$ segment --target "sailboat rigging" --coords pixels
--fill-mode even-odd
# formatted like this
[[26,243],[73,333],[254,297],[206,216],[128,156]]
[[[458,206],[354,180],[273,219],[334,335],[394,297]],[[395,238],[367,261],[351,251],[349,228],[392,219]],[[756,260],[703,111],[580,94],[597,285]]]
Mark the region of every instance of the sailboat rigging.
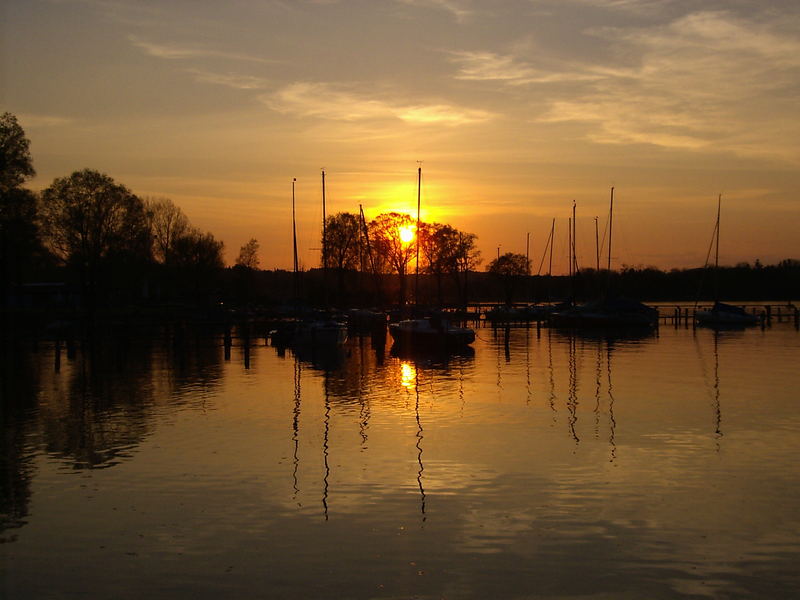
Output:
[[[721,200],[722,194],[719,194],[715,227],[712,242],[715,248],[714,279],[714,304],[709,310],[695,311],[695,317],[697,324],[716,327],[723,326],[745,327],[758,324],[758,316],[748,313],[740,307],[720,302],[719,269],[719,251],[721,208]],[[706,264],[709,260],[707,255]]]

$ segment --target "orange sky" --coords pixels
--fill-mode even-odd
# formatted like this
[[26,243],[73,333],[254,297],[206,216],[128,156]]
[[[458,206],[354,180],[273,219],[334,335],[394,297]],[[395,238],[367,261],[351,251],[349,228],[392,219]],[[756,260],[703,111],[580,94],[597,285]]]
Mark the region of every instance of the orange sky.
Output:
[[800,9],[778,0],[736,4],[714,0],[699,5],[673,0],[385,0],[313,0],[219,3],[206,1],[161,3],[126,0],[11,0],[4,5],[0,103],[17,116],[29,136],[37,175],[30,186],[39,189],[79,168],[103,170],[141,196],[168,196],[185,210],[193,224],[224,240],[229,262],[251,236],[260,240],[262,268],[291,268],[291,180],[296,177],[301,261],[307,268],[318,264],[321,209],[320,168],[327,171],[329,211],[354,211],[363,204],[369,218],[382,210],[416,210],[416,161],[423,161],[423,219],[443,221],[476,234],[487,263],[498,249],[525,253],[526,233],[531,232],[531,259],[537,268],[552,219],[556,218],[556,270],[566,270],[566,220],[577,200],[579,265],[594,264],[594,216],[604,229],[611,185],[616,187],[613,264],[650,264],[665,268],[703,265],[714,224],[717,194],[723,194],[721,263],[800,257],[800,149],[797,104],[800,88]]

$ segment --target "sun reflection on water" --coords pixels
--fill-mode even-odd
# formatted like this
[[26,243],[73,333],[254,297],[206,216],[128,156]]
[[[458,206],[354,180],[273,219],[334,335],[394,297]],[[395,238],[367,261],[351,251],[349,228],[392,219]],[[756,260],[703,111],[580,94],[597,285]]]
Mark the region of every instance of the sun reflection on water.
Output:
[[400,365],[400,373],[402,386],[408,389],[414,389],[416,378],[416,368],[412,363],[403,361]]

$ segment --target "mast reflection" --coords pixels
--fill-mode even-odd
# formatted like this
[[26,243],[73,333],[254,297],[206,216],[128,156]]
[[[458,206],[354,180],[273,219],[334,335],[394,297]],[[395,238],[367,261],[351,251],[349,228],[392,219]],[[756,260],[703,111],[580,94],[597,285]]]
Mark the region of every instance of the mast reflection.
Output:
[[614,405],[615,399],[613,394],[612,375],[612,344],[611,340],[606,340],[607,352],[606,362],[607,366],[607,376],[609,404],[609,424],[610,428],[609,433],[610,457],[609,462],[613,463],[616,459],[616,449],[615,437],[616,421],[614,415]]
[[293,434],[292,438],[294,443],[293,462],[294,460],[293,477],[293,490],[294,488],[293,500],[295,500],[299,491],[298,480],[299,458],[298,449],[299,451],[299,422],[301,406],[301,364],[299,359],[295,358],[294,369],[294,396],[293,419]]
[[328,460],[329,456],[329,442],[330,420],[330,413],[331,409],[328,388],[328,372],[326,371],[323,379],[324,391],[324,417],[323,421],[324,425],[323,438],[323,457],[324,465],[323,488],[323,494],[322,501],[324,513],[324,517],[327,522],[328,518],[328,495],[330,468]]
[[576,426],[578,419],[577,413],[578,401],[577,393],[578,387],[577,364],[577,345],[575,335],[570,335],[568,341],[569,352],[568,361],[569,383],[568,392],[567,407],[569,416],[568,418],[569,430],[576,444],[580,443],[580,439],[577,433]]
[[417,457],[419,468],[417,475],[417,481],[420,494],[422,521],[426,520],[425,508],[426,498],[422,478],[423,478],[424,466],[422,459],[423,449],[422,450],[423,430],[420,418],[419,403],[420,396],[419,391],[419,371],[415,368],[415,416],[417,425],[416,442],[416,447],[418,451]]

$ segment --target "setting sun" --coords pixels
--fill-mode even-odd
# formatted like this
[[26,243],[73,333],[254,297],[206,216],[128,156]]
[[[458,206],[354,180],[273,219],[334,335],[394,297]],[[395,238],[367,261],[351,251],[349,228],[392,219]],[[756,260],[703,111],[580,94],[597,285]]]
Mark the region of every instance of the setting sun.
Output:
[[415,226],[404,226],[398,228],[398,234],[401,241],[406,244],[411,243],[415,238]]

